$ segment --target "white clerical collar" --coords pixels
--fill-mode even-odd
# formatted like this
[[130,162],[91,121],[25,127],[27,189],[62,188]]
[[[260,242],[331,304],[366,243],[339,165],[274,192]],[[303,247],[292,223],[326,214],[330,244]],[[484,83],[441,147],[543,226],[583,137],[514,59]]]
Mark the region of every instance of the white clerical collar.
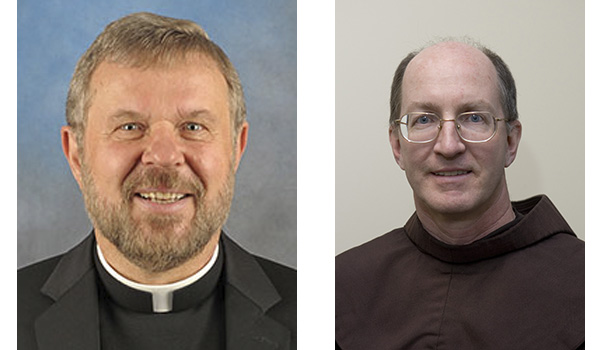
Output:
[[156,313],[163,313],[171,311],[173,306],[173,292],[192,284],[204,276],[212,267],[215,263],[217,259],[219,251],[219,245],[217,244],[210,260],[203,268],[193,275],[183,280],[167,284],[159,285],[151,285],[138,283],[130,280],[120,274],[107,263],[98,244],[96,244],[99,260],[106,271],[114,278],[118,281],[131,288],[152,294],[153,306],[153,311]]

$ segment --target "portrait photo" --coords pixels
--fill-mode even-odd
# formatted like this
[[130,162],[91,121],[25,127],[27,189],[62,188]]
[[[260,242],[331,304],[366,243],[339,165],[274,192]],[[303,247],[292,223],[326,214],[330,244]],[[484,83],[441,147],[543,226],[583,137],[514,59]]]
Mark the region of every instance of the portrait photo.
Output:
[[482,2],[466,0],[462,1],[336,2],[336,114],[335,327],[336,349],[409,349],[432,348],[471,349],[581,349],[585,348],[586,195],[585,177],[586,143],[586,40],[584,1],[504,1]]
[[297,14],[295,1],[285,3],[232,1],[215,3],[149,1],[88,3],[80,1],[41,3],[23,1],[18,3],[18,40],[17,255],[17,340],[19,349],[162,349],[169,348],[240,349],[297,349],[297,266],[296,65]]

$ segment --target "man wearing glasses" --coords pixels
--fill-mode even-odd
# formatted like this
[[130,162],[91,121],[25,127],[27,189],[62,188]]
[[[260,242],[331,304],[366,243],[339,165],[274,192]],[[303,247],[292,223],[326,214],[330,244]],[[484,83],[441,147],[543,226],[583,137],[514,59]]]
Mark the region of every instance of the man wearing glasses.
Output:
[[336,349],[575,349],[584,347],[584,245],[546,196],[538,196],[519,202],[510,202],[504,169],[515,160],[522,130],[516,106],[516,87],[508,67],[497,54],[476,44],[446,41],[409,54],[399,65],[392,84],[389,137],[396,162],[404,171],[413,190],[416,212],[402,227],[336,257]]

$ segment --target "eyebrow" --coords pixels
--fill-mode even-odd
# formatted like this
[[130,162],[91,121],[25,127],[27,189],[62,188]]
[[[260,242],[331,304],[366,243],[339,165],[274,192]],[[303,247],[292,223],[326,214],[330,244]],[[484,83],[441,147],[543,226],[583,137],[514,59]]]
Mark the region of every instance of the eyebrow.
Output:
[[409,111],[414,109],[418,111],[436,111],[440,109],[438,105],[434,103],[430,102],[415,102],[417,103],[412,103],[408,105],[408,109]]
[[[187,111],[178,110],[176,114],[176,120],[193,119],[207,119],[212,120],[217,119],[215,115],[209,111],[205,109],[201,109],[197,110]],[[119,109],[114,113],[109,116],[110,120],[119,121],[124,119],[145,120],[150,119],[150,116],[133,110]]]
[[[458,113],[462,113],[472,111],[488,111],[493,112],[494,110],[490,104],[483,100],[477,100],[459,104],[457,108]],[[409,105],[410,109],[418,109],[415,111],[434,112],[438,112],[442,109],[440,105],[433,102],[414,102]]]
[[216,119],[216,116],[208,110],[204,109],[198,109],[200,110],[185,111],[179,110],[177,111],[177,115],[178,119],[191,119],[208,118],[209,120]]
[[136,120],[147,119],[148,117],[138,112],[132,110],[128,110],[120,109],[114,113],[109,116],[109,119],[116,121],[122,120],[123,119],[132,118]]

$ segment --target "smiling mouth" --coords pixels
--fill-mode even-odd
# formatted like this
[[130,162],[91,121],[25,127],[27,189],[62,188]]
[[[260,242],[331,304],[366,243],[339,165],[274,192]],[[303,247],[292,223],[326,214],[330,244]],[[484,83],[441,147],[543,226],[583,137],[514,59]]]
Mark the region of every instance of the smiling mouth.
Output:
[[189,196],[188,194],[177,193],[157,192],[146,192],[142,193],[136,193],[136,196],[145,200],[152,201],[150,202],[161,204],[167,204],[174,203],[185,198]]
[[457,171],[453,171],[437,172],[432,173],[437,176],[453,176],[464,175],[470,173],[470,171],[458,170]]

